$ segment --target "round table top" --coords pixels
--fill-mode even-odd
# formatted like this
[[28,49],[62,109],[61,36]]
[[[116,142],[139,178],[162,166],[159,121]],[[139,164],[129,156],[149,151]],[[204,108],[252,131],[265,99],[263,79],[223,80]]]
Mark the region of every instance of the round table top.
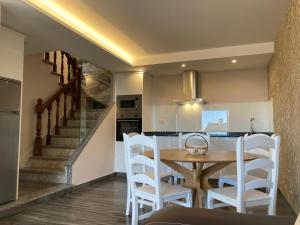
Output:
[[[183,149],[160,149],[160,159],[162,160],[180,162],[184,162],[205,163],[210,163],[231,162],[235,162],[236,160],[236,152],[234,151],[222,150],[210,150],[204,155],[200,155],[194,156],[189,154]],[[244,161],[248,161],[256,159],[256,156],[252,154],[246,153],[244,155]],[[145,150],[144,155],[150,158],[153,158],[153,152],[151,149],[150,151],[146,151]]]

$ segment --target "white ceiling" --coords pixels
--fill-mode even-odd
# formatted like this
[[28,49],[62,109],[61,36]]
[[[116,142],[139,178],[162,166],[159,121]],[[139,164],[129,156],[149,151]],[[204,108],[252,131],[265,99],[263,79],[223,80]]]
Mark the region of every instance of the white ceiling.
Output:
[[[171,74],[178,73],[182,70],[179,65],[184,61],[192,69],[198,69],[204,71],[216,71],[232,69],[253,68],[265,67],[269,64],[273,49],[270,47],[275,38],[277,31],[287,9],[288,0],[228,0],[224,1],[216,0],[101,0],[53,0],[66,8],[76,16],[104,34],[112,41],[140,60],[134,65],[147,65],[142,67],[133,67],[127,64],[63,26],[59,23],[32,8],[20,0],[0,0],[3,6],[2,20],[3,24],[26,35],[26,53],[34,53],[57,49],[63,49],[89,61],[112,71],[134,71],[142,68],[153,74]],[[209,57],[203,53],[215,48],[214,54]],[[233,65],[229,62],[233,57],[238,59],[238,63]],[[224,46],[228,47],[225,54],[221,50]],[[260,45],[251,45],[256,43]]]
[[[285,12],[287,6],[288,0],[120,0],[78,0],[75,2],[84,2],[86,9],[90,14],[83,17],[87,19],[92,14],[99,15],[141,47],[147,55],[153,55],[194,50],[255,43],[270,42],[274,41],[276,32]],[[64,2],[68,5],[74,4],[74,0],[55,0],[61,4]],[[76,9],[76,3],[72,6]]]
[[[237,57],[233,57],[238,61],[235,64],[231,63],[233,58],[222,58],[216,59],[202,60],[179,63],[158,64],[144,67],[144,70],[153,75],[172,75],[180,73],[186,70],[197,70],[203,72],[225,71],[228,70],[252,69],[262,68],[266,68],[266,65],[268,65],[272,57],[272,54],[263,54],[259,55],[243,56]],[[187,67],[180,67],[184,63]]]

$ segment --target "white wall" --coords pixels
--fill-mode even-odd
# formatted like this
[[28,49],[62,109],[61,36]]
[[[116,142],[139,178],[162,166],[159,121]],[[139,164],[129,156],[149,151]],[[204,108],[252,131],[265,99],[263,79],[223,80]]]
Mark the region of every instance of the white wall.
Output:
[[[154,114],[152,128],[153,131],[201,131],[201,114],[203,110],[212,110],[216,109],[221,110],[229,110],[229,127],[228,131],[233,132],[245,132],[250,131],[249,118],[254,117],[254,131],[265,132],[273,131],[272,113],[272,109],[270,106],[271,102],[267,101],[263,102],[255,102],[233,103],[213,104],[201,105],[197,104],[183,105],[154,105],[153,108]],[[151,131],[149,130],[143,130],[146,131]]]
[[[127,73],[115,74],[114,79],[115,77],[115,95],[126,95],[143,94],[143,77],[144,77],[143,73],[137,72],[135,73]],[[114,168],[115,172],[125,172],[124,155],[124,147],[123,142],[116,141],[115,144],[115,164]],[[115,136],[114,139],[115,141]]]
[[115,128],[113,124],[115,123],[115,105],[110,111],[103,121],[100,126],[89,141],[85,147],[80,155],[75,162],[72,167],[72,184],[76,185],[84,183],[97,178],[105,176],[111,174],[115,172],[114,166],[115,144]]
[[143,73],[137,72],[135,73],[125,73],[115,74],[115,94],[118,95],[127,95],[142,94],[143,92]]
[[202,91],[202,96],[208,103],[204,105],[198,104],[177,105],[173,103],[173,99],[180,99],[182,94],[182,79],[180,75],[160,76],[154,76],[153,79],[152,89],[153,115],[151,128],[145,127],[144,131],[199,131],[201,128],[201,112],[204,110],[210,110],[214,109],[221,110],[229,110],[229,131],[250,131],[249,118],[255,117],[254,126],[255,131],[273,131],[272,110],[272,102],[268,100],[268,95],[267,72],[265,69],[254,69],[252,70],[243,70],[220,72],[206,73],[202,74],[202,80],[200,88]]
[[[2,26],[0,20],[0,76],[21,81],[23,80],[23,70],[24,50],[24,36],[16,32]],[[20,115],[20,126],[22,123],[22,109]],[[19,154],[20,152],[20,138],[19,140]],[[21,101],[21,110],[22,108],[22,100]],[[21,134],[21,126],[20,128],[20,136]],[[1,11],[1,4],[0,6],[0,13]],[[18,183],[18,177],[17,180]],[[22,99],[22,95],[21,98]],[[18,192],[18,188],[17,191]]]
[[23,35],[9,29],[0,25],[0,76],[22,81],[23,79],[23,69],[24,49],[24,37]]

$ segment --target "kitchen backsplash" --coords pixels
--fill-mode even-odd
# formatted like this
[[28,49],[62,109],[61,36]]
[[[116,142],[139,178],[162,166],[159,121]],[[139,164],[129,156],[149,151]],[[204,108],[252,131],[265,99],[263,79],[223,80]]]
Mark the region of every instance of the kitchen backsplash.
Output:
[[253,118],[253,131],[273,132],[272,102],[268,101],[263,102],[254,102],[234,103],[212,104],[200,105],[202,104],[194,104],[178,105],[173,104],[165,105],[153,105],[152,110],[152,122],[151,127],[144,127],[144,131],[219,131],[238,132],[251,131],[250,124],[250,119]]

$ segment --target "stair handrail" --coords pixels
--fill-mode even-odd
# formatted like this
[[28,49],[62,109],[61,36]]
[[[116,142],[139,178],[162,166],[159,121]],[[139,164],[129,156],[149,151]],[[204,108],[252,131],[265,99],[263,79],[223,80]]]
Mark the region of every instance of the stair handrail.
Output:
[[[63,57],[66,56],[68,65],[68,76],[67,78],[68,82],[64,85],[64,77],[60,79],[60,83],[61,87],[50,97],[44,102],[41,98],[37,98],[37,104],[35,108],[35,111],[37,115],[36,134],[33,153],[36,156],[42,156],[42,147],[43,143],[42,136],[42,115],[46,108],[48,111],[48,120],[47,129],[46,144],[51,144],[51,134],[50,136],[51,128],[51,115],[52,105],[56,100],[56,117],[55,134],[59,134],[59,124],[60,119],[59,106],[61,95],[64,94],[64,106],[63,125],[66,125],[67,119],[67,94],[70,93],[71,95],[71,101],[70,116],[74,117],[75,110],[74,107],[78,110],[80,107],[81,85],[81,72],[78,66],[77,60],[68,53],[64,51],[61,51],[62,60],[61,63],[61,72],[62,70],[61,78],[63,75],[63,63],[64,65]],[[56,55],[57,51],[55,51],[54,54],[55,55],[54,59],[53,68],[57,68],[56,61]],[[72,66],[72,71],[73,75],[71,79],[70,66]],[[49,61],[49,53],[47,53],[46,57]]]

